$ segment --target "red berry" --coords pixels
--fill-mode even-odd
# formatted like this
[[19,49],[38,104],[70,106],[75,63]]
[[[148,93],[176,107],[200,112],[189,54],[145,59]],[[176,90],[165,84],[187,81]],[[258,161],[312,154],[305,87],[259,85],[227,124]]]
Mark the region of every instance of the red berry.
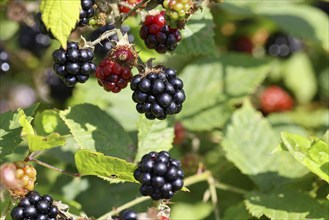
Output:
[[147,16],[146,17],[144,23],[146,26],[149,26],[155,22],[153,22],[154,20],[154,16],[149,15]]
[[281,88],[277,86],[270,86],[263,91],[260,96],[260,107],[263,112],[266,113],[278,112],[287,111],[291,110],[293,107],[293,100],[289,94]]
[[184,127],[181,122],[177,122],[175,123],[174,132],[175,136],[174,139],[174,143],[175,145],[179,145],[182,144],[186,137],[186,131]]
[[[132,8],[137,4],[141,2],[141,0],[122,0],[122,2],[130,5],[132,7],[130,8],[123,5],[120,5],[119,8],[120,12],[123,13],[128,13],[131,9]],[[135,13],[131,14],[133,15],[137,14]]]
[[254,48],[254,45],[250,38],[242,36],[243,37],[241,37],[237,39],[233,42],[232,49],[235,51],[242,52],[246,53],[251,54]]
[[161,13],[159,14],[154,17],[154,21],[153,22],[160,27],[164,26],[165,24],[165,19],[163,14]]
[[[105,58],[107,61],[105,66],[100,66],[97,68],[95,76],[98,78],[98,82],[100,86],[101,86],[107,91],[111,91],[115,93],[117,93],[121,91],[121,89],[125,88],[130,81],[132,77],[131,69],[127,67],[124,67],[107,57]],[[103,59],[102,64],[104,61]]]
[[[136,65],[137,61],[138,54],[137,53],[132,46],[128,43],[123,43],[125,44],[119,44],[111,50],[110,59],[123,66],[125,66],[131,68],[132,68],[132,66]],[[114,72],[118,72],[117,70],[113,70]],[[112,67],[115,68],[119,68],[116,66]],[[121,71],[120,69],[119,73]]]

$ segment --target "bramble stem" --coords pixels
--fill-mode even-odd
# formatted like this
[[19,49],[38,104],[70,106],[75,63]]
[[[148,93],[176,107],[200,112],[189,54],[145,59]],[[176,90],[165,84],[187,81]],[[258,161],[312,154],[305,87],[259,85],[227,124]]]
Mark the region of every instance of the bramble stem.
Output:
[[109,38],[110,37],[116,34],[116,31],[114,30],[109,30],[105,32],[100,36],[100,37],[93,41],[89,43],[89,45],[96,46],[96,45],[101,43],[101,41],[102,41]]
[[64,174],[72,177],[80,177],[80,174],[78,173],[73,173],[63,170],[62,170],[58,168],[41,161],[34,158],[30,156],[28,160],[36,163],[47,168],[51,169]]
[[5,219],[5,217],[6,217],[8,213],[11,208],[12,204],[10,198],[7,204],[6,204],[1,213],[1,215],[0,219]]
[[247,191],[240,188],[239,188],[229,185],[217,182],[215,182],[215,186],[218,190],[219,189],[227,191],[230,191],[236,193],[241,194],[243,195],[247,193]]

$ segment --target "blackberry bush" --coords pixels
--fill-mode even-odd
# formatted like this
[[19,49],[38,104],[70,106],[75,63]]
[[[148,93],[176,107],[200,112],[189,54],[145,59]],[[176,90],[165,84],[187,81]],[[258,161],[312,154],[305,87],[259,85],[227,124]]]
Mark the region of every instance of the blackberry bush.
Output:
[[165,151],[158,152],[151,152],[143,156],[141,160],[138,164],[138,168],[134,172],[134,178],[142,184],[140,188],[140,193],[144,196],[150,196],[154,200],[167,199],[171,199],[174,195],[174,193],[181,189],[184,185],[183,180],[184,174],[182,170],[180,161],[174,159],[170,157],[169,153]]
[[9,71],[10,69],[9,55],[5,50],[0,47],[0,74],[3,74]]
[[93,74],[96,70],[96,66],[93,62],[94,54],[91,48],[83,49],[79,49],[78,43],[74,42],[68,42],[66,51],[62,48],[58,49],[53,52],[53,59],[55,63],[53,67],[55,72],[64,82],[67,86],[71,87],[78,83],[82,83],[86,82],[89,78],[90,74]]
[[81,6],[82,8],[80,12],[80,20],[78,24],[79,27],[84,27],[82,26],[88,25],[89,21],[90,18],[93,17],[95,12],[93,6],[95,4],[95,0],[81,0]]
[[173,69],[160,66],[158,68],[152,69],[145,73],[136,75],[132,78],[130,86],[133,91],[132,98],[135,103],[137,103],[136,108],[139,113],[145,114],[146,118],[151,119],[151,120],[156,118],[161,120],[165,119],[167,115],[176,114],[180,112],[182,108],[182,104],[185,100],[186,97],[183,88],[183,81],[176,76],[176,71]]
[[105,91],[111,91],[115,93],[117,93],[127,86],[132,77],[131,68],[127,67],[124,67],[119,64],[108,58],[105,58],[99,65],[96,70],[96,74],[95,74],[98,80],[99,85],[103,87]]
[[[95,54],[98,56],[103,58],[105,56],[110,52],[113,47],[112,40],[115,41],[120,41],[116,33],[115,35],[113,35],[107,39],[100,42],[100,44],[97,44],[95,47]],[[115,25],[111,24],[107,24],[104,26],[99,28],[95,31],[91,33],[90,38],[91,41],[95,40],[102,34],[107,31],[112,30],[115,28]],[[126,25],[125,25],[121,27],[121,31],[123,35],[127,34],[129,43],[132,43],[134,40],[134,36],[130,34],[129,35],[130,27]]]
[[53,204],[53,198],[49,195],[45,195],[41,196],[38,192],[34,191],[30,191],[26,196],[27,197],[22,198],[17,206],[12,209],[11,214],[12,219],[15,220],[31,219],[40,220],[54,220],[58,219],[56,217],[59,213],[59,212],[58,208],[54,205]]
[[140,30],[140,36],[144,41],[145,45],[150,49],[155,49],[159,53],[163,54],[169,51],[173,51],[177,47],[177,43],[181,40],[181,32],[177,29],[173,29],[166,25],[166,21],[164,15],[165,11],[163,11],[156,15],[150,15],[146,16],[144,21]]
[[302,49],[302,45],[301,41],[286,34],[279,32],[272,34],[268,39],[265,45],[265,50],[268,55],[280,58],[286,58],[290,57],[293,53]]

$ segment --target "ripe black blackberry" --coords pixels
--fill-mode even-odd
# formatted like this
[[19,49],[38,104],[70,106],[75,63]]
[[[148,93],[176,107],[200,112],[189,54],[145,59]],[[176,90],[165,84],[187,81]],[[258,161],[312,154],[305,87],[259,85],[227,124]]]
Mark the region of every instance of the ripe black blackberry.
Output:
[[156,15],[150,15],[146,16],[144,21],[140,30],[140,36],[144,41],[145,45],[150,49],[155,49],[159,53],[163,54],[169,51],[173,51],[177,47],[177,43],[181,40],[181,34],[179,30],[170,28],[166,23],[164,16],[165,12],[163,11]]
[[9,71],[10,69],[9,55],[8,54],[5,50],[0,47],[0,75],[1,75]]
[[13,208],[11,212],[11,216],[13,220],[34,219],[42,219],[55,220],[59,212],[58,208],[54,205],[53,204],[53,200],[51,196],[47,195],[41,196],[38,192],[34,191],[30,191],[26,196],[27,197],[22,198],[17,206]]
[[[117,35],[117,34],[110,36],[109,38],[102,41],[98,44],[95,46],[95,52],[96,56],[103,58],[104,57],[112,50],[113,46],[111,40],[116,41],[120,40],[119,39]],[[102,34],[107,31],[112,30],[115,28],[115,25],[111,24],[107,24],[104,26],[99,28],[93,32],[91,33],[90,38],[91,41],[95,40]],[[128,34],[128,39],[129,43],[132,43],[134,40],[134,36],[130,34],[129,35],[130,27],[126,25],[121,26],[121,30],[123,35]]]
[[280,58],[287,58],[297,51],[302,49],[302,42],[299,40],[293,37],[281,32],[277,32],[277,33],[272,34],[267,41],[265,45],[266,53],[271,56],[274,56]]
[[158,152],[160,153],[151,152],[143,156],[141,160],[138,164],[138,168],[134,172],[134,178],[142,184],[140,188],[140,193],[144,196],[150,196],[154,200],[167,199],[171,199],[176,191],[182,189],[183,185],[183,180],[184,174],[182,170],[180,161],[174,159],[170,157],[169,153],[165,151]]
[[86,25],[88,25],[89,21],[90,18],[93,17],[95,12],[93,6],[95,4],[95,0],[81,0],[81,6],[82,8],[80,12],[80,20],[77,25],[80,27],[82,27]]
[[23,23],[20,27],[18,35],[18,43],[20,47],[25,49],[29,51],[35,55],[39,57],[43,55],[45,50],[50,46],[51,42],[51,40],[48,34],[45,34],[41,32],[37,24],[33,26],[29,26]]
[[74,86],[77,82],[84,83],[89,79],[89,75],[94,73],[96,70],[96,65],[92,62],[94,57],[94,53],[93,53],[92,49],[79,49],[78,43],[74,42],[68,42],[66,51],[62,48],[57,49],[53,53],[53,59],[55,63],[53,68],[56,74],[63,80],[66,85],[70,87]]
[[50,68],[48,68],[45,72],[45,82],[47,86],[48,84],[49,90],[49,94],[48,94],[52,100],[59,104],[62,107],[64,107],[67,100],[71,97],[73,93],[74,87],[70,87],[66,86],[64,82],[58,77],[57,76],[55,72]]
[[167,115],[176,114],[180,112],[182,108],[182,104],[185,100],[186,97],[183,88],[183,81],[176,76],[176,72],[174,69],[168,68],[161,66],[159,66],[146,73],[136,75],[132,78],[130,86],[133,91],[132,97],[133,101],[137,103],[136,108],[139,113],[145,113],[146,118],[151,119],[151,120],[156,118],[161,120],[165,119]]
[[121,211],[119,215],[120,220],[137,220],[137,213],[129,209],[124,209],[126,210]]

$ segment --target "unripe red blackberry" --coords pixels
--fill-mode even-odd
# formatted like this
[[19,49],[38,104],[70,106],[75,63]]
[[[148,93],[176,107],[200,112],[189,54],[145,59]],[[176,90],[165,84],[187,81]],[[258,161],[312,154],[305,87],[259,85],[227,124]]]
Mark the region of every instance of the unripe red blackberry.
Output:
[[20,161],[12,164],[6,164],[2,165],[0,171],[1,175],[1,185],[4,185],[10,192],[14,197],[21,197],[25,195],[30,191],[34,190],[34,185],[36,178],[37,173],[34,167],[26,162]]
[[288,111],[292,109],[294,104],[293,100],[289,94],[284,90],[281,88],[277,86],[271,86],[267,88],[260,94],[260,109],[261,109],[263,113],[268,114],[273,112],[277,112]]
[[127,67],[124,67],[110,59],[111,58],[106,57],[99,65],[96,70],[96,72],[95,76],[97,77],[99,85],[100,85],[107,91],[111,91],[115,93],[117,93],[127,86],[130,81],[132,77],[131,68]]
[[[119,9],[121,13],[127,13],[134,7],[139,3],[142,1],[140,0],[123,0],[119,2],[119,5],[120,3]],[[125,4],[127,4],[131,7],[130,8],[124,5]],[[123,4],[121,4],[121,3],[125,3]],[[135,15],[135,13],[132,14]]]
[[167,25],[164,16],[165,11],[159,13],[154,15],[147,15],[144,20],[144,21],[140,30],[140,36],[144,41],[145,45],[150,49],[155,49],[159,53],[163,54],[168,51],[172,51],[176,48],[177,44],[181,39],[181,34],[179,30],[171,28]]
[[53,219],[57,219],[57,215],[59,214],[59,211],[57,207],[53,204],[53,200],[51,196],[47,195],[41,196],[38,192],[34,191],[30,191],[25,197],[21,199],[17,206],[13,208],[11,212],[11,216],[13,220],[32,219],[46,219],[50,220]]
[[150,69],[143,73],[136,75],[132,78],[130,86],[133,91],[132,98],[136,104],[136,108],[139,113],[145,114],[146,118],[151,119],[151,120],[156,118],[161,120],[165,119],[167,115],[176,114],[180,112],[182,108],[182,104],[185,100],[186,97],[183,88],[183,81],[176,76],[176,72],[174,69],[168,68],[161,66],[160,66]]
[[130,44],[128,39],[128,35],[125,35],[117,44],[111,51],[110,56],[109,54],[110,59],[119,64],[122,66],[131,68],[136,65],[138,55],[134,48],[132,44]]
[[94,58],[94,54],[91,48],[84,49],[84,48],[79,49],[78,43],[74,42],[67,42],[67,49],[60,48],[53,52],[53,59],[55,63],[53,67],[55,72],[64,82],[67,86],[71,87],[78,83],[82,83],[86,82],[89,78],[90,74],[93,74],[96,70],[96,65],[92,62]]
[[140,191],[143,196],[150,196],[154,200],[167,199],[171,199],[178,190],[182,189],[183,185],[183,180],[184,174],[181,168],[180,161],[174,159],[170,157],[169,153],[165,151],[158,152],[160,153],[151,152],[143,156],[141,160],[138,164],[138,168],[134,172],[134,178],[141,183]]

